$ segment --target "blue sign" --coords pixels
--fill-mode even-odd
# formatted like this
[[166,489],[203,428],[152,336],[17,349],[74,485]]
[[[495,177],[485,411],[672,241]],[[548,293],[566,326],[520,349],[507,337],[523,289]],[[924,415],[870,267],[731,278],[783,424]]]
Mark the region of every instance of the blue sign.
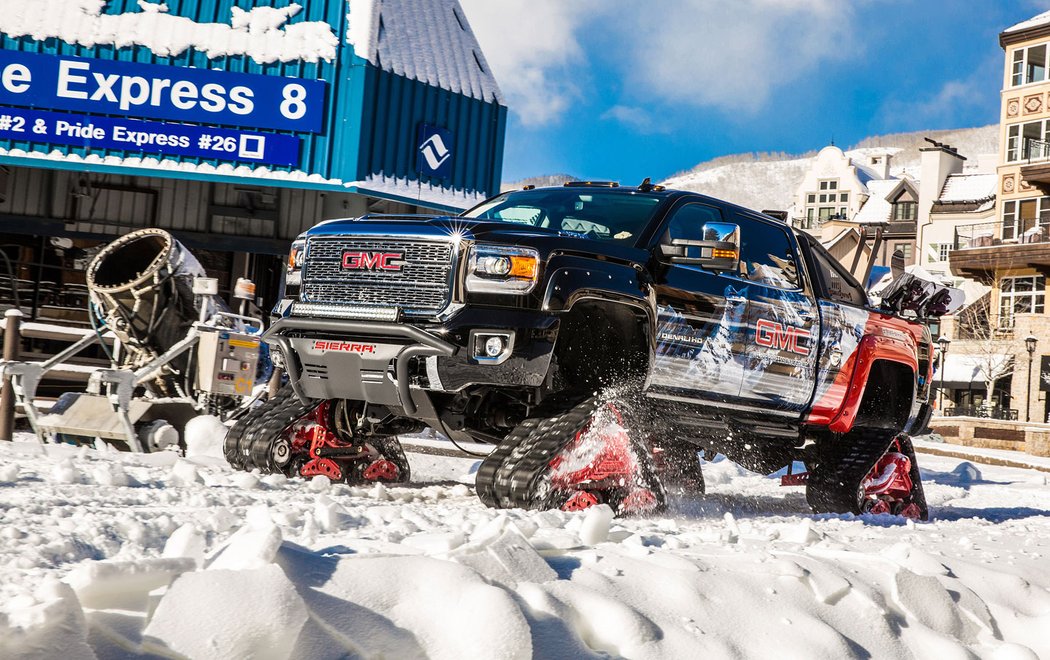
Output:
[[419,125],[418,159],[417,169],[421,176],[428,176],[439,179],[445,180],[450,178],[452,173],[452,153],[451,149],[454,144],[452,132],[446,129],[424,123]]
[[321,81],[170,66],[0,50],[0,104],[103,114],[271,129],[293,132],[322,132],[326,83]]
[[97,117],[11,108],[0,108],[0,139],[69,145],[90,148],[128,151],[286,166],[298,166],[300,139],[294,136],[245,132],[238,130],[103,117]]

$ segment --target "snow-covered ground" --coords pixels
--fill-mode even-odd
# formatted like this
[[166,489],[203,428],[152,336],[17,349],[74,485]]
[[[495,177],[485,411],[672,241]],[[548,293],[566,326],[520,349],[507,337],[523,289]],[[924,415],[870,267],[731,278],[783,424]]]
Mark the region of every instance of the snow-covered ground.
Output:
[[568,658],[621,657],[642,658],[1050,658],[1050,474],[1034,470],[972,464],[957,458],[920,455],[933,520],[917,524],[890,516],[813,516],[801,492],[722,460],[705,465],[709,495],[677,499],[668,515],[615,521],[603,507],[581,513],[501,511],[484,508],[471,491],[473,460],[411,454],[417,486],[366,489],[234,472],[203,442],[188,460],[172,454],[136,455],[52,445],[43,448],[25,436],[22,442],[0,443],[0,658],[120,658],[149,656],[205,658]]

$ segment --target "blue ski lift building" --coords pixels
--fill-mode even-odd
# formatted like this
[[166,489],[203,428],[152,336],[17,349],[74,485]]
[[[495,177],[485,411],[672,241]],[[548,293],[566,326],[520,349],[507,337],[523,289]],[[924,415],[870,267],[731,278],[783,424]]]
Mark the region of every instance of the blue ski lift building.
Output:
[[281,258],[293,236],[320,220],[376,212],[456,212],[498,192],[507,112],[498,86],[457,0],[218,0],[102,0],[63,3],[28,2],[18,15],[0,16],[0,240],[10,265],[0,264],[0,297],[7,306],[17,303],[38,318],[77,321],[82,270],[97,245],[141,226],[168,229],[193,250],[227,289],[241,275],[257,280],[263,299],[280,281]]

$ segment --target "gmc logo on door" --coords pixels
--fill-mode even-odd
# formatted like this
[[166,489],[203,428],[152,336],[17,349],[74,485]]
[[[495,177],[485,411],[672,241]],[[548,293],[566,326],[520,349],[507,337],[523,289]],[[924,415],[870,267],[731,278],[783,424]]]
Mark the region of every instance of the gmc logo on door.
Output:
[[401,271],[405,265],[403,252],[360,252],[348,251],[343,253],[342,260],[342,268],[346,270],[393,271]]
[[782,350],[786,350],[804,356],[809,356],[810,349],[799,342],[808,339],[809,333],[804,329],[778,323],[765,319],[759,319],[756,325],[756,334],[755,343],[760,346]]

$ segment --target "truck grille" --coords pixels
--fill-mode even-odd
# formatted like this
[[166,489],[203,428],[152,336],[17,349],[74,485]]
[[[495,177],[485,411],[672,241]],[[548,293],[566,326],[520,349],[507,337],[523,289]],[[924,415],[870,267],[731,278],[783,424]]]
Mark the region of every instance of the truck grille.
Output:
[[[450,303],[454,251],[450,242],[419,239],[352,237],[315,237],[308,240],[303,273],[302,298],[304,302],[365,306],[399,307],[407,314],[436,314]],[[344,255],[348,252],[370,254],[403,253],[403,258],[396,260],[402,264],[401,270],[349,269],[343,267]]]

